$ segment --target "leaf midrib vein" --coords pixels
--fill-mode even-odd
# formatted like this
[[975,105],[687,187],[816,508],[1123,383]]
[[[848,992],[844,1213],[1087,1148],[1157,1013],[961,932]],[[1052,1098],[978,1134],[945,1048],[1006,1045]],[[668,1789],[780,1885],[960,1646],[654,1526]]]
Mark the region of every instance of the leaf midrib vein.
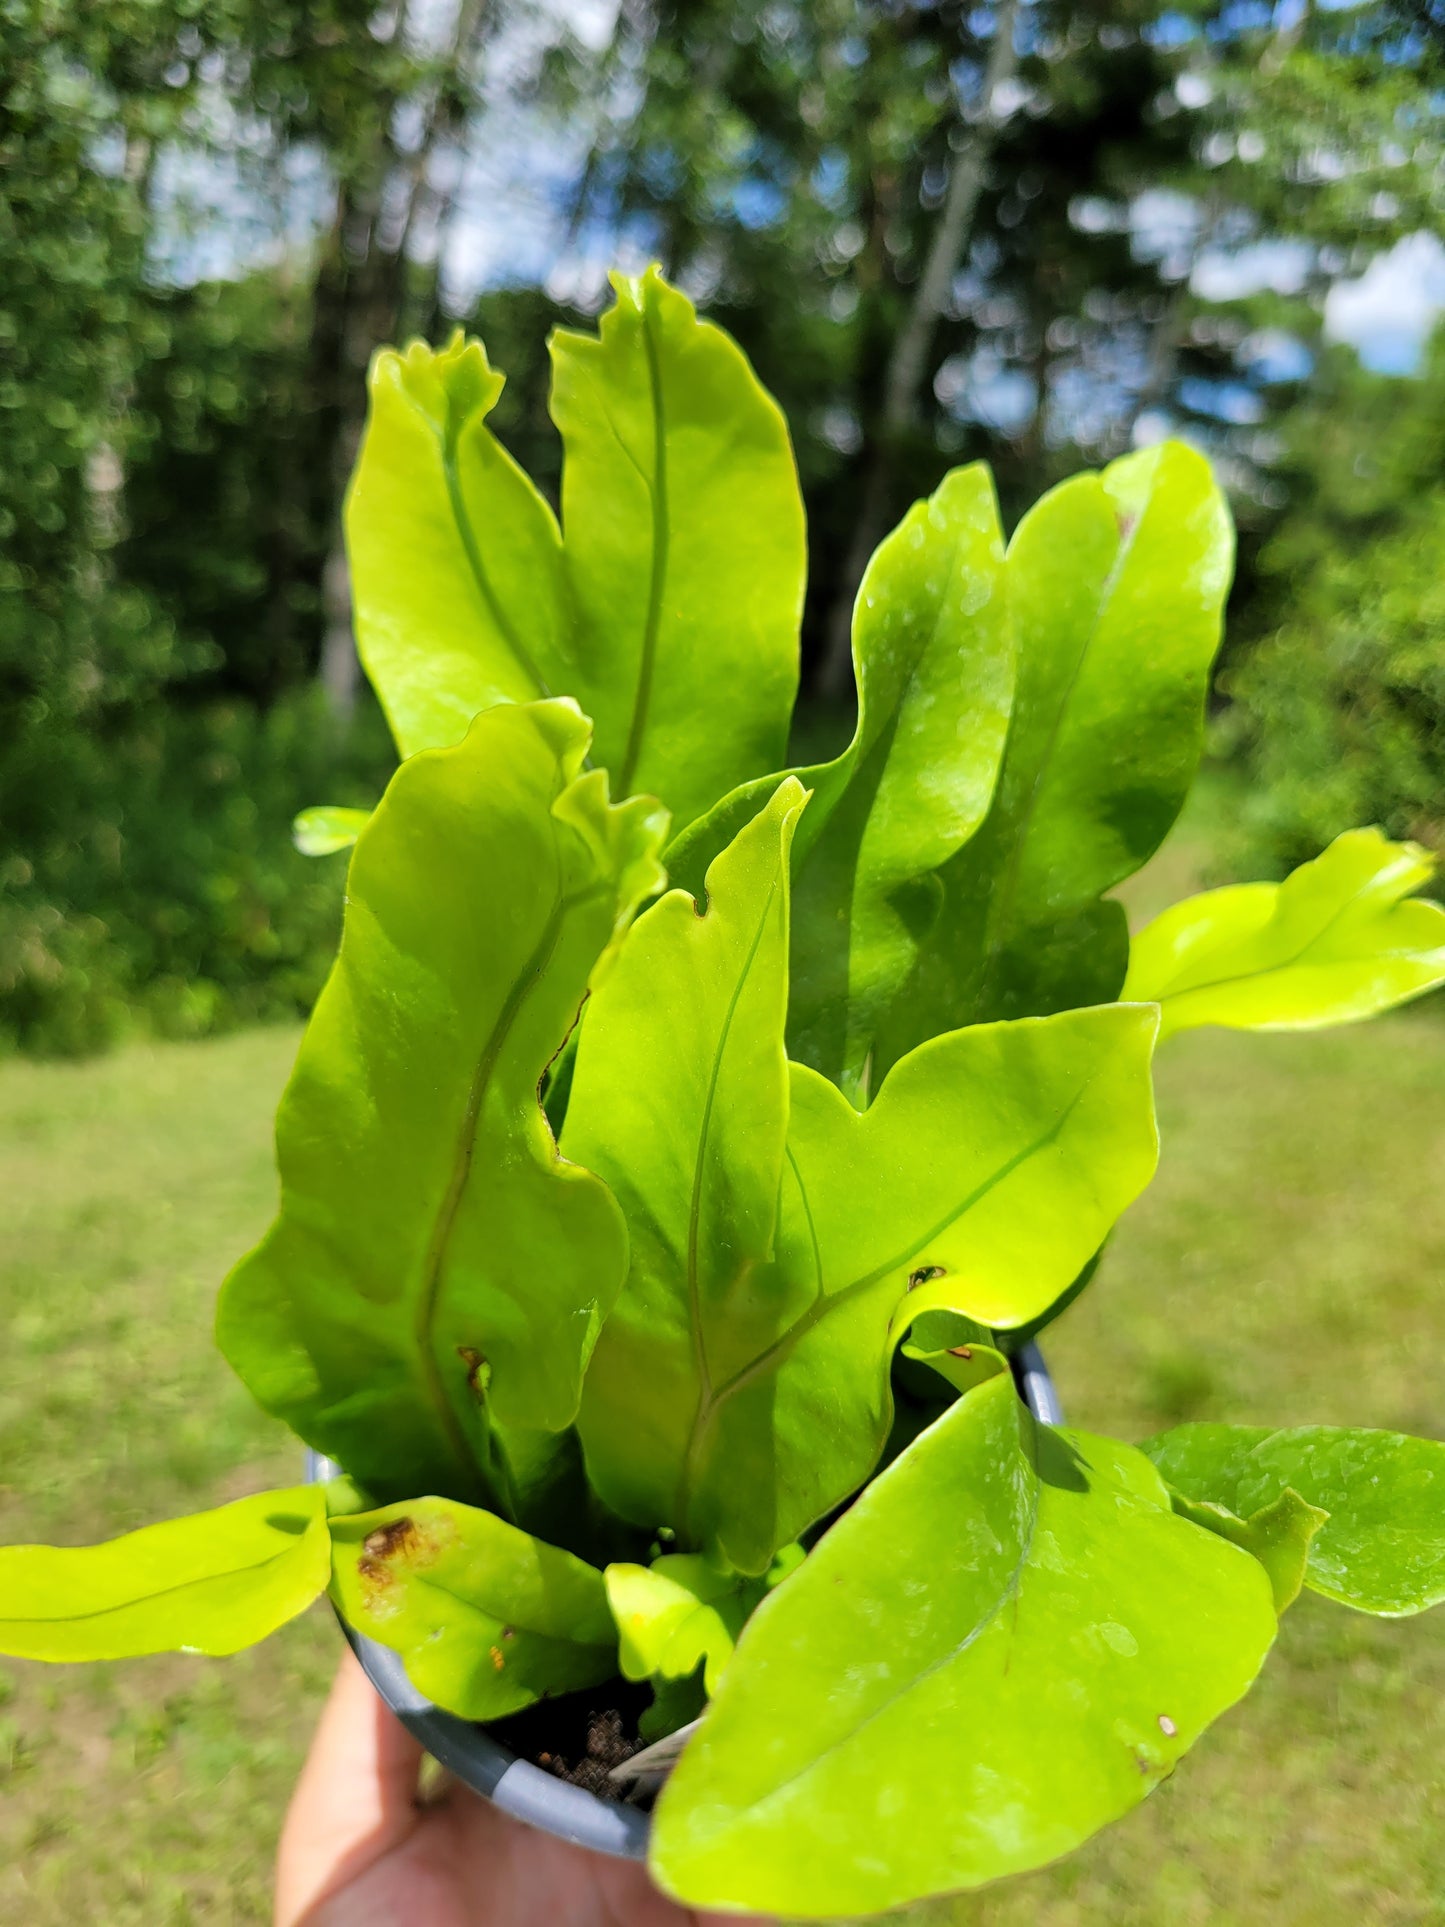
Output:
[[[836,1309],[868,1290],[919,1253],[1016,1170],[1057,1139],[1094,1080],[1087,1079],[1048,1129],[997,1167],[927,1231],[891,1257],[833,1293],[821,1293],[790,1328],[714,1393],[713,1410],[769,1369],[781,1363],[803,1338]],[[793,1164],[811,1226],[812,1212],[800,1171]]]
[[841,1736],[817,1752],[799,1768],[748,1804],[750,1814],[778,1799],[792,1786],[811,1773],[824,1761],[853,1743],[861,1733],[938,1673],[951,1666],[980,1639],[1011,1602],[1018,1598],[1036,1535],[1042,1484],[1033,1453],[1023,1448],[1033,1470],[1030,1503],[1019,1556],[1007,1580],[988,1609],[959,1641],[897,1688]]
[[440,448],[444,480],[454,521],[472,574],[482,601],[507,646],[536,687],[540,697],[549,698],[553,693],[501,604],[486,569],[462,492],[457,460],[458,435],[432,425]]
[[648,721],[669,552],[667,448],[660,364],[649,311],[643,308],[642,335],[647,365],[653,420],[653,473],[649,486],[652,520],[652,543],[649,599],[639,659],[638,675],[627,742],[618,775],[618,795],[625,797],[631,793]]
[[733,988],[712,1059],[695,1155],[689,1211],[686,1269],[689,1322],[695,1368],[699,1382],[698,1399],[682,1464],[675,1514],[684,1530],[695,1450],[713,1403],[713,1391],[703,1329],[699,1268],[702,1199],[708,1144],[721,1071],[738,1007],[754,968],[779,886],[776,876],[769,886],[744,962]]
[[[1278,975],[1307,964],[1313,951],[1359,902],[1365,891],[1357,890],[1333,911],[1327,920],[1289,955],[1260,969],[1242,971],[1236,968],[1178,989],[1170,988],[1163,992],[1160,1000],[1180,998],[1234,983],[1241,983]],[[1345,965],[1382,958],[1411,957],[1418,953],[1407,950],[1381,950],[1356,958],[1327,958],[1314,963],[1312,967],[1327,968],[1332,963]],[[1383,922],[1409,898],[1400,896],[1380,913]],[[1256,935],[1263,938],[1267,924]]]
[[583,1639],[570,1632],[557,1632],[533,1625],[515,1615],[496,1610],[484,1601],[467,1595],[428,1572],[418,1570],[412,1575],[417,1583],[452,1600],[469,1612],[496,1622],[500,1626],[536,1639],[551,1641],[587,1650],[607,1647],[611,1643],[606,1636],[595,1640]]
[[984,1009],[1003,946],[1004,934],[1017,891],[1023,854],[1046,774],[1053,759],[1074,694],[1106,618],[1144,516],[1142,509],[1121,544],[1106,577],[1095,616],[1077,655],[1056,708],[1028,794],[1014,818],[1014,834],[998,889],[992,894],[985,922],[984,953],[975,1009]]
[[513,982],[479,1056],[468,1090],[468,1099],[455,1145],[451,1174],[435,1219],[424,1263],[413,1326],[426,1392],[439,1418],[449,1450],[471,1489],[481,1491],[484,1484],[479,1466],[443,1380],[433,1341],[433,1329],[446,1253],[471,1170],[482,1104],[507,1038],[527,1000],[541,980],[559,938],[565,915],[578,899],[568,899],[559,888],[539,941]]
[[259,1575],[279,1562],[293,1557],[303,1547],[316,1521],[311,1519],[303,1532],[296,1534],[294,1542],[261,1560],[246,1561],[239,1565],[203,1574],[106,1606],[97,1607],[83,1612],[71,1612],[58,1620],[54,1615],[0,1612],[0,1625],[39,1626],[49,1624],[57,1628],[112,1616],[137,1607],[146,1607],[158,1601],[200,1586],[248,1575]]

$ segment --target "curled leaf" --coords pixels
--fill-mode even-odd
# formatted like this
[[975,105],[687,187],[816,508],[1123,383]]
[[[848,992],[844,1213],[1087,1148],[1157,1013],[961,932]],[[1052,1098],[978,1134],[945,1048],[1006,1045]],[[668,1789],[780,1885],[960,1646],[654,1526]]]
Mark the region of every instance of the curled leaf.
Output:
[[[1003,545],[992,479],[982,463],[951,471],[931,497],[914,505],[873,556],[860,589],[852,627],[859,718],[853,739],[836,760],[792,772],[814,794],[793,846],[794,889],[788,1040],[791,1054],[865,1099],[873,1034],[916,963],[920,941],[937,911],[939,891],[932,873],[968,840],[989,808],[1005,740],[1013,682],[1013,652],[1004,591]],[[673,880],[700,891],[704,866],[757,810],[780,778],[743,785],[677,838],[666,856]]]
[[485,424],[505,384],[480,343],[458,332],[442,351],[414,341],[404,352],[382,350],[371,365],[369,415],[345,509],[357,649],[403,756],[460,742],[475,714],[497,703],[572,693],[569,623],[558,529],[549,506]]
[[1310,1505],[1288,1486],[1277,1499],[1243,1519],[1216,1503],[1192,1500],[1178,1493],[1171,1493],[1175,1510],[1190,1521],[1216,1533],[1250,1553],[1262,1564],[1270,1579],[1276,1612],[1282,1614],[1297,1598],[1306,1581],[1310,1542],[1328,1519],[1328,1512]]
[[1309,1539],[1304,1585],[1359,1611],[1390,1617],[1410,1615],[1445,1601],[1445,1443],[1382,1430],[1311,1426],[1280,1430],[1195,1422],[1164,1433],[1141,1447],[1173,1489],[1193,1502],[1218,1507],[1251,1526],[1291,1490],[1303,1505],[1321,1515]]
[[1162,1036],[1202,1025],[1268,1030],[1307,1029],[1363,1019],[1445,983],[1445,908],[1412,895],[1434,872],[1434,860],[1420,846],[1390,842],[1376,829],[1359,829],[1340,835],[1322,855],[1281,882],[1228,886],[1183,901],[1163,913],[1133,939],[1124,996],[1160,1002]]

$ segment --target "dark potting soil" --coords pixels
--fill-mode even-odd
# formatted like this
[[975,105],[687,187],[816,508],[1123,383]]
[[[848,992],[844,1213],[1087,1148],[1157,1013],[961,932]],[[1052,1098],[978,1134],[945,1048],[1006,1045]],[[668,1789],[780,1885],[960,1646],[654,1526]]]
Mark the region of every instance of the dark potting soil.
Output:
[[[642,1749],[645,1743],[639,1738],[636,1723],[653,1698],[649,1687],[615,1679],[599,1687],[538,1702],[528,1709],[490,1724],[487,1731],[519,1757],[603,1799],[618,1802],[628,1801],[630,1789],[611,1780],[608,1772]],[[650,1804],[646,1797],[629,1803]]]

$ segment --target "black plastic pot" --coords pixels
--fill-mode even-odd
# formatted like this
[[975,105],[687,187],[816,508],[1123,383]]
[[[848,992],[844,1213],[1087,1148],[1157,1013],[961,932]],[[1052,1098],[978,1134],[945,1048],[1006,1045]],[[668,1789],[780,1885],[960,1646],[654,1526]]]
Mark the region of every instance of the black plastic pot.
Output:
[[[651,1817],[636,1807],[607,1801],[559,1779],[517,1756],[491,1736],[487,1729],[441,1710],[414,1689],[397,1653],[357,1633],[342,1620],[342,1630],[381,1699],[436,1760],[466,1786],[517,1819],[593,1851],[630,1859],[645,1859]],[[1055,1424],[1062,1422],[1062,1409],[1039,1348],[1030,1340],[1015,1356],[1012,1364],[1021,1395],[1036,1419]],[[308,1451],[307,1476],[312,1482],[333,1476],[335,1469],[328,1460]]]

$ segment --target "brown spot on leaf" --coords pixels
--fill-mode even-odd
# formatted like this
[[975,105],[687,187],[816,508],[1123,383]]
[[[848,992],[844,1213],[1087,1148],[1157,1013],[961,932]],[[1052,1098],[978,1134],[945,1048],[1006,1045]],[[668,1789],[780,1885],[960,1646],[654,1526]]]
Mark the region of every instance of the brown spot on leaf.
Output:
[[363,1541],[356,1567],[367,1605],[373,1609],[395,1583],[397,1567],[402,1566],[415,1570],[431,1564],[439,1555],[442,1545],[454,1532],[449,1520],[439,1517],[422,1526],[409,1515],[403,1515],[371,1531]]
[[456,1353],[467,1368],[467,1387],[479,1404],[485,1398],[490,1378],[491,1367],[485,1356],[478,1349],[468,1346],[459,1346]]
[[373,1530],[363,1541],[363,1558],[375,1561],[383,1561],[407,1553],[418,1542],[420,1535],[414,1521],[408,1516],[403,1516]]
[[945,1274],[946,1268],[937,1264],[922,1266],[914,1270],[909,1276],[908,1289],[912,1290]]
[[950,1348],[949,1355],[968,1361],[972,1359],[973,1353],[972,1348],[968,1346]]

